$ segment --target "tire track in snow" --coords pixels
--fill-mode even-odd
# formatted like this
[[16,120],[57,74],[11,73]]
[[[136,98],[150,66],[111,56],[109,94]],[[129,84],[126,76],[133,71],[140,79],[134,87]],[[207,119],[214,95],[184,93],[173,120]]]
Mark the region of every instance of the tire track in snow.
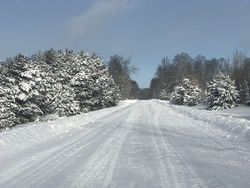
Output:
[[80,173],[80,177],[77,173],[78,178],[75,182],[71,187],[89,187],[87,188],[96,187],[110,187],[114,186],[112,183],[112,179],[122,145],[127,135],[130,130],[129,130],[133,125],[134,120],[135,122],[135,117],[137,117],[136,107],[129,114],[125,121],[120,126],[113,134],[113,135],[104,142],[104,144],[99,147],[96,151],[90,158],[88,162],[83,166],[81,167],[83,171]]
[[[159,142],[158,146],[162,146],[163,150],[165,150],[166,151],[162,153],[165,153],[167,152],[171,154],[167,156],[167,162],[170,166],[171,171],[173,172],[172,177],[176,185],[172,187],[193,187],[197,188],[206,187],[203,181],[202,180],[195,171],[185,160],[177,151],[168,141],[168,138],[164,135],[163,135],[159,122],[162,116],[163,118],[165,114],[167,114],[166,110],[159,107],[161,105],[158,105],[158,109],[156,105],[151,108],[155,108],[155,112],[153,118],[154,125],[156,126],[156,130],[159,137],[160,142]],[[162,121],[165,123],[167,122]]]
[[[110,188],[117,187],[133,187],[137,188],[142,187],[166,188],[197,187],[238,187],[249,187],[250,183],[249,178],[250,174],[248,156],[249,150],[244,151],[244,153],[236,153],[244,150],[237,149],[239,142],[232,142],[227,139],[222,139],[218,136],[214,136],[198,126],[200,122],[188,117],[180,116],[167,107],[158,104],[153,101],[142,101],[132,107],[114,114],[110,114],[106,117],[90,124],[82,126],[82,131],[77,128],[52,139],[48,139],[42,143],[35,142],[34,146],[17,152],[12,155],[4,155],[5,158],[1,157],[0,164],[0,188],[33,187],[75,187],[87,188],[96,187],[106,187]],[[247,158],[243,161],[243,154],[247,154]],[[58,172],[62,170],[65,172]]]
[[[100,126],[95,127],[97,128],[87,130],[86,132],[82,132],[76,131],[75,135],[78,137],[68,138],[67,143],[62,145],[57,148],[53,148],[50,150],[44,151],[48,153],[41,155],[41,151],[37,154],[37,158],[33,156],[33,160],[29,160],[30,158],[29,154],[27,153],[23,162],[17,164],[12,168],[5,172],[2,176],[0,174],[0,186],[5,184],[12,185],[17,184],[21,182],[26,186],[30,185],[30,186],[37,183],[41,183],[45,181],[49,178],[47,175],[50,172],[56,171],[56,169],[66,162],[70,161],[71,157],[78,153],[89,145],[96,140],[96,137],[105,136],[110,132],[115,130],[111,128],[112,124],[111,124],[117,117],[122,119],[127,112],[131,111],[132,105],[113,114],[111,118],[108,116],[103,117],[98,120],[102,123],[107,117],[108,121],[100,127]],[[35,176],[31,181],[30,176]],[[8,177],[6,177],[6,173],[11,175]],[[7,180],[11,178],[11,181]],[[94,122],[90,124],[95,124]]]
[[[158,121],[156,120],[158,113],[157,115],[157,111],[152,114],[154,114],[152,119],[151,120],[152,142],[153,141],[155,149],[157,152],[159,156],[158,166],[161,184],[161,186],[162,188],[169,187],[179,187],[176,178],[175,170],[173,165],[168,156],[166,157],[167,161],[165,164],[164,155],[165,152],[159,147],[162,145],[163,141],[156,138],[159,134],[157,125]],[[164,146],[165,150],[167,149],[166,145],[165,147]],[[150,114],[148,111],[148,115]],[[158,143],[160,142],[161,144]]]

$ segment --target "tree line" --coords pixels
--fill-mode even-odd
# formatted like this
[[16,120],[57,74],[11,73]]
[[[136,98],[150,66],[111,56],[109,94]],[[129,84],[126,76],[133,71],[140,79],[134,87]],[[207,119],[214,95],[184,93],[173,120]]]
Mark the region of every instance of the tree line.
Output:
[[245,103],[246,97],[249,96],[250,80],[250,59],[241,52],[236,50],[236,51],[232,59],[218,58],[211,58],[209,59],[202,55],[198,55],[193,58],[187,53],[183,52],[176,55],[172,60],[167,57],[162,58],[161,64],[157,68],[154,79],[152,78],[149,88],[139,88],[137,83],[131,77],[136,71],[137,69],[130,65],[130,58],[125,59],[121,56],[116,55],[112,56],[108,62],[108,69],[120,91],[123,99],[148,99],[153,98],[160,99],[158,98],[170,100],[171,95],[175,92],[175,88],[180,85],[184,86],[178,89],[187,87],[185,86],[185,82],[190,83],[195,87],[187,86],[194,89],[197,87],[200,90],[199,95],[199,101],[205,100],[209,87],[209,83],[221,73],[225,77],[229,76],[229,79],[233,80],[237,90],[239,93],[239,103]]
[[57,50],[51,49],[46,51],[37,53],[29,57],[19,53],[15,58],[7,58],[6,61],[0,63],[0,128],[11,127],[17,124],[35,121],[46,115],[55,114],[59,116],[69,116],[116,105],[120,99],[148,99],[153,98],[170,100],[175,104],[181,104],[194,105],[203,100],[208,104],[210,109],[227,108],[235,105],[239,102],[244,103],[250,92],[250,59],[241,52],[237,50],[232,59],[216,58],[207,59],[204,55],[199,55],[194,58],[187,53],[183,52],[176,55],[172,60],[167,57],[163,58],[161,63],[157,68],[154,79],[152,78],[149,88],[140,89],[137,82],[132,79],[132,75],[136,73],[138,69],[131,65],[131,59],[116,55],[111,56],[109,61],[105,63],[95,54],[89,54],[83,51],[79,52],[75,52],[71,50]]
[[138,69],[138,68],[132,65],[131,64],[131,58],[125,58],[122,56],[117,55],[113,55],[107,63],[108,69],[110,74],[114,80],[115,83],[119,89],[120,93],[122,99],[149,99],[153,97],[151,97],[149,88],[139,88],[139,87],[136,81],[131,78],[133,75],[137,73]]
[[85,52],[73,52],[72,50],[58,51],[51,49],[44,52],[40,52],[30,57],[20,54],[13,58],[9,58],[4,62],[0,63],[0,128],[11,127],[17,124],[39,120],[40,117],[52,114],[56,114],[59,116],[68,116],[112,106],[116,105],[120,97],[119,91],[102,60],[95,54],[89,54]]
[[239,98],[241,103],[245,102],[247,96],[249,96],[250,80],[250,58],[246,56],[240,51],[236,51],[232,59],[216,58],[207,59],[204,55],[199,55],[193,58],[187,53],[183,52],[176,55],[172,60],[167,57],[163,58],[161,63],[158,67],[156,71],[155,76],[151,81],[150,86],[150,94],[152,98],[160,98],[160,95],[163,89],[167,96],[173,92],[175,87],[179,84],[185,79],[189,79],[193,85],[198,86],[201,90],[204,95],[207,91],[208,83],[212,81],[218,74],[220,72],[226,75],[229,75],[232,80],[235,80],[235,85],[239,93]]

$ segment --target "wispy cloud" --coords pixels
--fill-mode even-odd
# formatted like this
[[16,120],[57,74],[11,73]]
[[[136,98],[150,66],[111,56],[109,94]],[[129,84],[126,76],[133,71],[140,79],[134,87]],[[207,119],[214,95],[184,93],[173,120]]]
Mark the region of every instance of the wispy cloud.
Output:
[[106,23],[113,17],[117,15],[118,13],[123,11],[128,5],[128,0],[97,0],[96,2],[92,4],[89,8],[79,15],[75,17],[71,18],[67,24],[68,34],[69,32],[70,36],[76,38],[88,35],[94,33],[100,29]]

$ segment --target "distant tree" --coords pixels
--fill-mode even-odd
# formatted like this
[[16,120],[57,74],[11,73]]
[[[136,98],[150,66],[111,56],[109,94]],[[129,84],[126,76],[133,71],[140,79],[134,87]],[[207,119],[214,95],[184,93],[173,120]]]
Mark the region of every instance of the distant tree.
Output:
[[236,50],[233,56],[233,65],[234,69],[233,74],[233,79],[235,80],[235,84],[238,89],[239,89],[241,80],[242,80],[241,69],[246,57],[245,56],[243,53],[237,50]]
[[186,77],[190,77],[192,74],[192,67],[193,61],[194,61],[192,57],[188,54],[184,52],[183,52],[179,54],[178,54],[174,57],[173,61],[176,67],[177,73],[176,71],[178,81],[180,81],[184,79]]
[[161,84],[162,84],[160,79],[158,78],[154,78],[151,80],[150,87],[150,94],[151,98],[159,98],[159,96],[162,86],[161,88]]
[[240,102],[244,104],[246,102],[246,98],[250,96],[250,89],[247,81],[245,80],[244,80],[240,82],[239,85],[239,92],[240,100],[241,100]]
[[129,98],[132,86],[131,79],[131,75],[135,73],[136,72],[136,68],[130,65],[130,59],[125,59],[121,56],[116,55],[112,56],[111,56],[110,60],[108,63],[108,70],[112,77],[115,83],[118,87],[120,91],[121,95],[123,99]]
[[131,88],[129,96],[130,99],[138,99],[139,98],[140,90],[140,89],[136,81],[132,80],[131,81]]
[[203,89],[207,88],[206,87],[206,82],[205,78],[206,72],[204,70],[205,63],[206,61],[206,57],[201,55],[199,55],[195,57],[193,65],[193,78],[197,79],[198,81],[199,86]]
[[140,90],[139,99],[143,100],[147,100],[151,98],[150,91],[148,88],[145,88]]
[[249,94],[250,82],[250,59],[246,57],[246,55],[238,50],[236,50],[233,56],[232,67],[232,77],[235,81],[235,84],[240,93],[240,99],[241,103],[245,103],[246,98]]
[[219,69],[220,71],[220,66],[218,60],[215,58],[211,58],[213,59],[208,59],[205,61],[204,68],[204,73],[205,71],[204,77],[204,81],[207,82],[211,81],[213,78],[218,72]]
[[150,91],[153,98],[159,98],[159,95],[160,93],[163,89],[169,92],[170,94],[173,90],[174,86],[178,83],[177,74],[177,69],[175,65],[176,64],[171,63],[170,59],[167,57],[166,57],[162,59],[161,65],[158,66],[155,76],[156,77],[151,80],[150,89]]

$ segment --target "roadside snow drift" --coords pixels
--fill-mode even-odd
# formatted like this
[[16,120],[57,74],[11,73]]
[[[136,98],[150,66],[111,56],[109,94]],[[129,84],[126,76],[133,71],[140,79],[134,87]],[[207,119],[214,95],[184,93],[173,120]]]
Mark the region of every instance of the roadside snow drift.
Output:
[[220,115],[217,111],[213,111],[201,110],[190,107],[182,106],[172,105],[167,102],[163,101],[158,101],[158,103],[166,105],[177,113],[187,116],[206,123],[207,124],[203,124],[203,126],[207,127],[205,128],[212,129],[219,132],[225,136],[230,137],[246,139],[250,141],[250,121],[246,119],[242,118],[242,119],[231,117],[233,116],[226,116]]

